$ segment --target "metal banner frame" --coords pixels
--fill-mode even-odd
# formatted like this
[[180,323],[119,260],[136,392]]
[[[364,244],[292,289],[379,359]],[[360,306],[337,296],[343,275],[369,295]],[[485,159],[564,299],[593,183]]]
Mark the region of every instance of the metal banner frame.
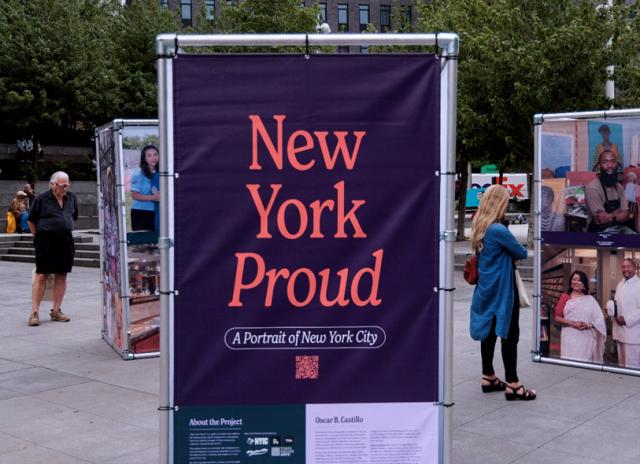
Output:
[[439,463],[452,463],[452,428],[453,302],[454,280],[453,273],[455,232],[453,210],[454,202],[456,137],[457,64],[459,45],[458,35],[451,33],[408,34],[223,34],[201,35],[161,34],[155,39],[158,68],[158,108],[160,132],[160,163],[163,170],[160,174],[160,189],[163,193],[160,206],[160,236],[159,241],[161,264],[160,288],[161,302],[161,335],[160,346],[161,368],[160,401],[160,463],[173,463],[173,414],[175,410],[173,385],[174,363],[173,317],[174,311],[174,217],[173,213],[174,191],[173,136],[173,61],[182,47],[241,46],[296,46],[300,47],[361,45],[402,46],[414,45],[434,46],[441,60],[440,159],[442,172],[437,173],[440,177],[440,191],[443,202],[439,217],[440,242],[439,285],[434,291],[439,293],[439,388],[440,428]]
[[[125,187],[124,181],[125,175],[123,157],[123,138],[122,131],[127,127],[158,126],[158,119],[115,119],[109,123],[95,129],[96,147],[96,154],[99,149],[99,134],[107,129],[112,132],[116,177],[116,197],[118,221],[118,245],[120,252],[120,260],[119,264],[121,277],[120,288],[122,303],[122,313],[123,323],[121,336],[124,343],[122,348],[117,346],[108,338],[106,328],[102,327],[102,337],[114,350],[120,354],[123,360],[129,360],[156,357],[160,355],[160,351],[140,353],[135,353],[132,349],[130,324],[131,326],[129,283],[128,254],[127,243]],[[97,187],[99,210],[100,232],[104,231],[104,218],[102,189],[100,183],[100,163],[97,161]],[[102,240],[100,240],[101,261],[104,262],[106,258],[106,251]],[[101,283],[105,277],[101,274]]]
[[533,320],[532,329],[532,360],[536,362],[577,367],[599,371],[640,376],[640,370],[625,368],[602,364],[597,364],[550,357],[542,354],[541,349],[541,328],[542,268],[542,252],[541,207],[540,203],[542,182],[542,169],[541,165],[542,145],[542,123],[552,121],[571,121],[593,119],[605,119],[614,121],[615,118],[640,117],[640,109],[627,109],[625,110],[614,110],[575,112],[544,114],[535,114],[534,119],[534,177],[533,181],[534,257],[534,309],[532,313]]

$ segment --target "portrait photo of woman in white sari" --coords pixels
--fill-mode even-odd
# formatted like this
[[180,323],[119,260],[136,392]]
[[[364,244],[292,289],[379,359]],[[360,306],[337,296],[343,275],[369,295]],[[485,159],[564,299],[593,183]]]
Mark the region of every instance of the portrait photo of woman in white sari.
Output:
[[560,341],[560,357],[566,359],[598,363],[603,362],[604,344],[606,336],[606,327],[603,312],[595,298],[589,294],[589,283],[586,274],[581,271],[575,271],[571,274],[569,290],[560,297],[555,310],[555,321],[562,326]]

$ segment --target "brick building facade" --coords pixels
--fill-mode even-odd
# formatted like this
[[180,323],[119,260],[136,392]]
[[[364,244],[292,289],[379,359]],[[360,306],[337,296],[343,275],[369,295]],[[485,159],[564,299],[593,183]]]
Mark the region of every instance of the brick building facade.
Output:
[[[319,24],[325,22],[329,25],[331,32],[342,32],[357,33],[365,31],[370,24],[378,32],[406,30],[415,23],[415,0],[328,0],[324,1],[312,0],[300,0],[301,6],[311,6],[317,2],[320,7],[320,13]],[[207,18],[214,22],[216,15],[220,14],[224,3],[230,3],[238,0],[159,0],[161,4],[179,13],[185,27],[193,26],[204,3],[207,13]],[[348,47],[340,47],[340,51],[347,51]],[[367,51],[365,47],[359,51]]]

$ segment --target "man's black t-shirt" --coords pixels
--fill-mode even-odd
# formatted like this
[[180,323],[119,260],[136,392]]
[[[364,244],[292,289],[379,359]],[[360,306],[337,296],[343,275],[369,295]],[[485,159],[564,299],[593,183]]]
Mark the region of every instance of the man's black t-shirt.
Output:
[[36,232],[49,232],[72,231],[74,226],[73,221],[78,219],[78,209],[77,200],[74,194],[69,191],[63,198],[63,206],[61,209],[52,191],[49,190],[37,196],[31,205],[28,220],[36,225]]

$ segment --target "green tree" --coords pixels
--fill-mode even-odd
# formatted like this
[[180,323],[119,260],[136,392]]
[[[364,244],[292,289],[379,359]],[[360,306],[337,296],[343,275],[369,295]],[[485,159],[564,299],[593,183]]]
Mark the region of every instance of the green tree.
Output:
[[155,38],[158,33],[179,31],[181,24],[175,13],[161,7],[157,0],[134,0],[124,8],[119,0],[4,0],[0,13],[0,125],[6,141],[24,133],[35,132],[45,144],[88,144],[94,127],[117,117],[155,117],[157,113],[156,99]]
[[156,36],[161,33],[175,33],[180,31],[181,23],[177,14],[161,6],[157,0],[133,0],[117,19],[119,28],[118,34],[114,37],[116,49],[116,58],[114,65],[118,71],[120,100],[117,106],[111,109],[111,117],[152,118],[157,117],[157,86],[155,46]]
[[[457,158],[464,163],[471,162],[475,167],[487,163],[496,163],[502,172],[508,170],[531,171],[533,160],[533,117],[536,113],[565,112],[607,108],[612,104],[605,97],[606,65],[612,61],[612,53],[606,43],[620,25],[618,20],[624,15],[615,15],[602,8],[596,10],[592,2],[528,0],[434,0],[429,3],[419,2],[418,29],[425,31],[455,31],[460,37],[458,97]],[[464,188],[460,195],[458,233],[463,232]],[[637,54],[637,47],[626,51]],[[616,11],[627,8],[619,5]]]
[[113,18],[119,14],[121,6],[117,0],[106,0],[98,2],[89,0],[4,0],[0,15],[0,126],[11,131],[21,130],[55,134],[57,129],[70,130],[104,119],[109,110],[118,100],[117,85],[118,77],[112,72],[113,50],[111,37],[116,33]]
[[615,65],[614,77],[616,88],[615,107],[622,108],[640,107],[640,55],[637,50],[640,43],[640,14],[638,2],[630,5],[619,5],[610,11],[610,20],[614,22],[615,28],[611,46],[612,56],[611,64]]
[[217,26],[220,32],[249,33],[294,33],[315,32],[317,26],[319,10],[317,7],[301,7],[299,0],[246,0],[242,2],[228,4],[223,4],[222,12],[217,22]]
[[[215,22],[219,32],[226,33],[308,33],[317,32],[319,9],[316,5],[312,7],[302,7],[299,0],[246,0],[228,5],[223,3],[222,12]],[[300,51],[301,47],[238,47],[228,47],[227,51],[273,52],[278,51]]]

